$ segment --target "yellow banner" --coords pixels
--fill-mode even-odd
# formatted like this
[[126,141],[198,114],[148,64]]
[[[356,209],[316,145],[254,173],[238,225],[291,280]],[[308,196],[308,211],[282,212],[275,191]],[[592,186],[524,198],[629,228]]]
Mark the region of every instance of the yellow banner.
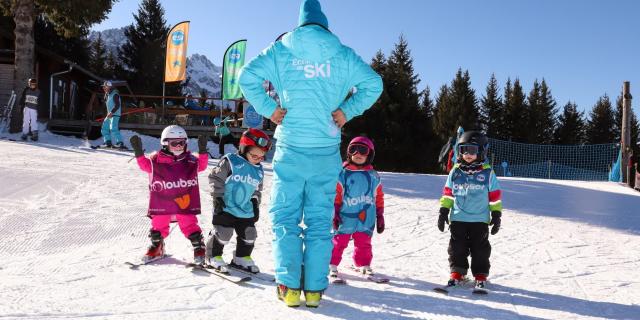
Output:
[[165,63],[165,82],[173,82],[186,80],[186,59],[189,25],[189,21],[185,21],[180,23],[173,27],[169,33],[167,40],[167,47]]

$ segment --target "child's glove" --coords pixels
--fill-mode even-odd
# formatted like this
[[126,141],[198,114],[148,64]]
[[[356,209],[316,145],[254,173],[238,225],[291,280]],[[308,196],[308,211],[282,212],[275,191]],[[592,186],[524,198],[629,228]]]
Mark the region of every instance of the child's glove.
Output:
[[493,235],[497,234],[500,228],[501,222],[501,211],[492,211],[491,214],[491,221],[488,225],[492,225],[491,231],[491,235]]
[[226,206],[222,197],[216,197],[214,200],[214,214],[221,214],[224,210],[225,206]]
[[134,151],[134,154],[136,158],[144,155],[144,152],[142,146],[142,142],[140,137],[136,135],[134,135],[130,138],[130,142],[132,147]]
[[207,139],[206,137],[201,135],[202,136],[198,136],[198,153],[201,154],[206,154],[207,152]]
[[445,221],[448,226],[449,222],[449,214],[450,210],[449,208],[441,207],[439,212],[440,212],[438,219],[437,225],[439,230],[442,232],[444,232],[445,225]]
[[340,225],[342,222],[340,218],[339,214],[335,214],[333,220],[333,226],[334,230],[338,230]]
[[383,232],[385,228],[385,225],[383,211],[380,207],[379,210],[376,211],[376,229],[378,234],[384,233]]
[[253,221],[256,222],[259,220],[259,206],[258,202],[256,198],[252,198],[251,200],[253,207],[253,212],[254,214]]

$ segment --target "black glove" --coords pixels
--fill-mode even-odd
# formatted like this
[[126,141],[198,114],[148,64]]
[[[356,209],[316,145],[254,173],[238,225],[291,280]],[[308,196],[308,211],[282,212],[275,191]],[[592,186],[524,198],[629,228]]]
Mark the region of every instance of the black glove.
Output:
[[501,211],[492,211],[491,214],[491,221],[488,225],[492,225],[491,231],[491,235],[493,235],[497,234],[500,228],[501,222]]
[[136,158],[144,155],[144,152],[142,146],[142,142],[140,137],[136,135],[134,135],[130,138],[130,142],[132,147],[134,151],[134,154]]
[[259,220],[259,206],[258,202],[256,198],[252,198],[251,200],[253,207],[253,212],[254,214],[253,221],[256,222]]
[[216,197],[214,200],[214,214],[221,214],[224,210],[225,206],[226,206],[222,197]]
[[450,209],[443,207],[441,207],[439,212],[440,212],[438,219],[437,226],[438,224],[438,229],[442,232],[444,232],[445,225],[445,221],[448,226],[449,222],[449,215]]
[[198,136],[198,153],[201,154],[205,154],[208,152],[207,149],[207,138],[204,136]]

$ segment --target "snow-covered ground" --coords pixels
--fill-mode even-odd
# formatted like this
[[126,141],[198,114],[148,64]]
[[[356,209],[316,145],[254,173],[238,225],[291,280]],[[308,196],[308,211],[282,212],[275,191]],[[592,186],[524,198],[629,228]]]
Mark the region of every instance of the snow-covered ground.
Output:
[[[347,274],[348,286],[330,286],[319,309],[288,308],[276,299],[274,284],[257,280],[239,286],[214,277],[192,272],[184,266],[192,257],[191,245],[178,230],[173,231],[167,242],[170,259],[132,271],[123,262],[139,259],[148,244],[149,221],[145,216],[148,197],[146,174],[139,170],[129,154],[112,151],[91,150],[79,139],[55,136],[44,132],[38,144],[0,140],[0,318],[54,319],[59,318],[126,319],[392,319],[400,318],[443,319],[481,318],[491,319],[640,319],[640,281],[635,274],[640,268],[640,194],[622,186],[603,182],[550,181],[518,178],[501,179],[504,195],[503,229],[492,237],[492,266],[488,296],[473,296],[462,289],[447,297],[431,290],[447,281],[448,274],[447,252],[448,235],[436,229],[438,201],[445,177],[436,175],[382,173],[386,196],[386,232],[374,237],[374,269],[392,278],[389,284],[375,284]],[[270,222],[266,213],[258,224],[259,236],[254,258],[266,273],[273,274]],[[200,175],[204,213],[199,219],[207,233],[211,228],[211,202],[206,173]],[[145,148],[153,151],[158,145],[157,138],[143,137]],[[266,164],[266,199],[270,190],[272,173],[270,164]],[[227,260],[233,251],[234,242],[226,248]],[[266,201],[260,206],[263,213],[268,209]],[[211,143],[210,148],[215,155],[217,148]],[[348,252],[342,263],[349,263]]]

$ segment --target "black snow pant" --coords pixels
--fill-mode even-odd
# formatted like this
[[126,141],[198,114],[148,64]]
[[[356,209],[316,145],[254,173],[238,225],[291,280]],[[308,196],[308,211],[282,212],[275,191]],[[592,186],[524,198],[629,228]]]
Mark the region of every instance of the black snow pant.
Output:
[[240,257],[250,256],[254,248],[254,244],[257,237],[257,231],[255,227],[255,223],[253,218],[238,218],[227,212],[222,212],[218,213],[214,213],[212,221],[213,223],[213,229],[211,232],[211,236],[207,242],[207,257],[221,256],[223,252],[224,246],[231,240],[234,230],[236,233],[236,238],[237,242],[236,247],[235,256]]
[[220,136],[215,135],[217,136],[212,136],[211,139],[213,142],[218,144],[219,153],[221,158],[225,153],[224,152],[224,146],[227,144],[233,144],[238,150],[239,146],[239,139],[236,138],[231,134],[220,137]]
[[450,270],[452,272],[457,272],[465,276],[469,268],[468,257],[471,254],[471,271],[474,276],[482,275],[489,276],[490,264],[489,258],[491,253],[491,246],[489,242],[489,228],[487,223],[479,222],[466,222],[452,221],[450,225],[451,236],[448,249]]

